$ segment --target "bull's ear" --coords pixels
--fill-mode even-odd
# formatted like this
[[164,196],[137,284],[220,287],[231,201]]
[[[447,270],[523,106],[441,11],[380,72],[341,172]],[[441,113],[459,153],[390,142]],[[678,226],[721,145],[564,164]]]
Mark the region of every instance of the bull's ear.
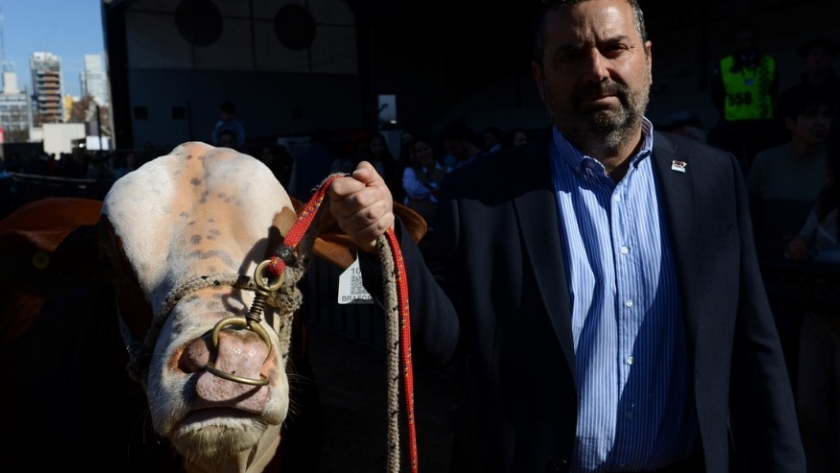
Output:
[[269,232],[268,247],[265,258],[268,258],[274,255],[274,250],[282,243],[284,238],[297,220],[297,211],[285,207],[281,212],[275,214],[272,225],[272,227]]
[[[116,296],[119,314],[128,331],[135,340],[142,340],[151,325],[153,317],[153,309],[142,293],[141,286],[131,263],[125,254],[121,238],[117,235],[112,224],[105,214],[97,226],[98,256],[102,267],[107,268]],[[126,338],[127,344],[132,341]],[[129,334],[123,333],[124,337]]]

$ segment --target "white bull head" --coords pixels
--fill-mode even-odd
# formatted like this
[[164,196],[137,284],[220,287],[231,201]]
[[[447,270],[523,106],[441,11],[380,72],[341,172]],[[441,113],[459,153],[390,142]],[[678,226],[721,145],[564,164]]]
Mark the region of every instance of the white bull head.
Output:
[[[218,331],[217,347],[208,336],[220,319],[247,314],[254,300],[254,291],[242,287],[241,277],[252,277],[256,268],[280,243],[298,217],[291,199],[266,166],[250,156],[200,143],[187,143],[118,180],[103,201],[100,238],[103,252],[115,269],[114,283],[126,342],[133,345],[135,373],[146,391],[154,428],[182,454],[188,471],[260,471],[272,458],[280,441],[280,430],[289,409],[289,386],[285,368],[292,314],[301,300],[295,285],[301,275],[312,241],[301,243],[300,266],[289,266],[278,298],[280,307],[268,305],[259,323],[264,333],[230,327]],[[253,380],[268,380],[262,387],[221,378],[206,370],[210,363],[223,372]]]

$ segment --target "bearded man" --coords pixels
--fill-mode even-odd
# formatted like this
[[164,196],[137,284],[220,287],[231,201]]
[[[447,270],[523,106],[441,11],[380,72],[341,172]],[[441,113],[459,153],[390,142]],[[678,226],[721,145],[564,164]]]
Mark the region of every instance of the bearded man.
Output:
[[683,137],[656,132],[645,114],[651,82],[652,49],[637,0],[545,0],[536,23],[533,77],[553,123],[540,140],[494,154],[447,174],[440,191],[435,240],[427,263],[393,215],[391,193],[370,165],[362,163],[351,176],[334,181],[330,187],[331,211],[345,232],[360,246],[363,277],[369,292],[378,294],[379,268],[375,240],[391,227],[400,239],[409,285],[414,351],[441,364],[463,362],[466,376],[466,395],[453,423],[452,472],[727,472],[748,465],[751,471],[802,472],[805,467],[789,378],[755,255],[744,182],[734,156]]

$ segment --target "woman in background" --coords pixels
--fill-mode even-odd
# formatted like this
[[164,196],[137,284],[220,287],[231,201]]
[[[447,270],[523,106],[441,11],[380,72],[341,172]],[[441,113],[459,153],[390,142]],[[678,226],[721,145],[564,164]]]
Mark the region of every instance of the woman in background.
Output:
[[[806,310],[803,316],[800,337],[796,399],[801,435],[807,458],[809,472],[840,472],[840,367],[840,315],[834,310]],[[793,238],[787,245],[786,254],[789,259],[807,261],[840,266],[840,226],[838,222],[838,209],[840,205],[840,147],[835,145],[829,149],[826,173],[827,187],[820,195],[799,235]]]

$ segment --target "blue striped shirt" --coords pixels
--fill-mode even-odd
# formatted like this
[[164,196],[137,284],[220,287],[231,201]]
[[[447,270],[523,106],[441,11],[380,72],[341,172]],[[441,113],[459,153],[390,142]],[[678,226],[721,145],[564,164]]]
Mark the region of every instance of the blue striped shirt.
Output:
[[573,472],[642,471],[663,467],[685,458],[693,449],[697,430],[693,398],[690,394],[689,370],[683,314],[670,243],[661,211],[652,163],[653,128],[646,118],[643,123],[643,143],[636,155],[632,156],[627,174],[618,184],[607,176],[603,165],[595,159],[584,155],[566,140],[555,127],[551,155],[553,179],[559,206],[561,234],[565,236],[566,271],[569,276],[578,386],[579,410]]

